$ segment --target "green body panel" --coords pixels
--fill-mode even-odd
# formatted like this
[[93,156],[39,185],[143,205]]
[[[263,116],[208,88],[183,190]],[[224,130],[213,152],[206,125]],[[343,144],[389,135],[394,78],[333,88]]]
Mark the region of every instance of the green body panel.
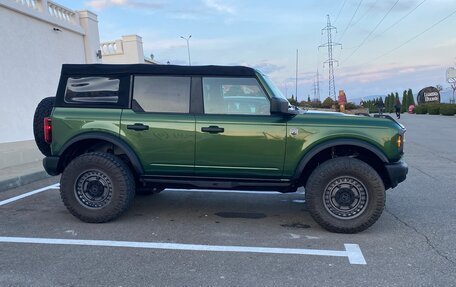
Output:
[[[364,116],[353,116],[333,114],[317,113],[306,113],[308,114],[298,115],[289,120],[287,126],[287,142],[285,163],[283,176],[288,177],[292,176],[296,170],[300,160],[314,147],[330,140],[345,139],[351,139],[360,140],[375,147],[387,157],[391,161],[396,161],[400,159],[401,153],[397,146],[397,139],[399,130],[399,126],[391,120],[366,117]],[[293,136],[289,130],[297,128],[298,134]]]
[[[376,147],[392,162],[400,159],[402,153],[398,150],[397,141],[399,126],[390,120],[358,116],[349,116],[336,114],[314,113],[293,116],[285,115],[257,116],[247,115],[202,115],[180,114],[138,113],[131,110],[86,108],[55,108],[52,115],[53,135],[52,150],[54,155],[60,154],[63,145],[76,136],[88,132],[101,132],[118,136],[128,144],[138,156],[146,174],[157,175],[189,175],[223,177],[268,178],[280,178],[289,179],[293,176],[300,161],[311,149],[329,140],[344,139],[357,139]],[[224,133],[214,134],[202,132],[201,127],[216,126],[224,128]],[[143,131],[129,130],[126,126],[141,123],[149,126],[149,130]],[[298,130],[296,135],[291,135],[291,129]]]
[[[137,113],[131,110],[123,110],[120,131],[120,136],[126,143],[130,145],[140,160],[146,174],[159,175],[173,174],[186,175],[192,175],[194,171],[195,151],[195,116],[190,114],[171,114],[149,113]],[[127,129],[127,125],[132,125],[136,123],[141,123],[149,126],[149,129],[144,131],[138,131]]]
[[[196,115],[196,141],[195,164],[195,174],[201,176],[246,177],[281,177],[285,157],[286,135],[286,119],[282,116],[229,115]],[[224,129],[224,133],[214,134],[200,131],[202,127],[208,127],[210,126],[217,126]]]
[[78,135],[89,132],[102,132],[118,136],[120,123],[121,109],[91,108],[67,108],[55,107],[52,116],[52,128],[53,139],[51,147],[52,149],[52,153],[56,155],[60,154],[62,147],[71,139]]

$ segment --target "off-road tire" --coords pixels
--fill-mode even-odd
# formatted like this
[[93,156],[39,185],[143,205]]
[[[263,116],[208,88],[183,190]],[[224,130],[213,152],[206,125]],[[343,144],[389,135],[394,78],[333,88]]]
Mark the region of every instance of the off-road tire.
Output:
[[51,149],[49,144],[45,142],[44,135],[44,118],[50,116],[55,102],[55,97],[46,97],[38,104],[34,114],[33,125],[34,138],[37,146],[43,155],[47,156],[51,156]]
[[[85,222],[94,223],[101,223],[113,220],[126,211],[134,198],[135,192],[135,181],[131,171],[127,165],[119,158],[112,154],[96,152],[81,155],[70,162],[70,163],[64,170],[60,182],[60,193],[63,203],[74,216]],[[86,177],[91,173],[99,175],[98,180],[105,183],[100,186],[104,186],[103,190],[109,195],[109,200],[104,205],[94,208],[85,203],[84,197],[80,195],[88,190],[80,187],[85,185],[81,183],[82,178]]]
[[[376,222],[381,215],[385,204],[385,188],[382,180],[376,171],[366,163],[358,159],[347,157],[342,157],[329,160],[321,164],[313,171],[308,180],[305,189],[305,198],[308,209],[313,219],[324,228],[330,231],[340,233],[356,233],[366,229]],[[361,188],[367,199],[362,209],[355,215],[342,218],[337,214],[330,212],[331,208],[328,200],[333,183],[340,179],[348,179],[353,179],[358,182],[358,186],[364,186],[365,189]]]

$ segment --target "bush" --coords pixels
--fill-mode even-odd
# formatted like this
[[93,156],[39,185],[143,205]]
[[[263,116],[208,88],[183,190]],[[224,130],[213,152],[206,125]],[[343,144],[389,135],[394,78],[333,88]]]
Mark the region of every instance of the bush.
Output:
[[417,106],[416,106],[414,111],[415,111],[416,114],[427,114],[428,110],[426,105],[422,104]]
[[443,115],[450,116],[454,116],[456,113],[456,105],[453,105],[443,104],[441,105],[440,106],[440,114]]
[[321,105],[322,108],[332,108],[333,104],[334,106],[334,101],[329,97],[327,97],[323,102]]
[[349,102],[345,105],[345,109],[347,110],[351,110],[359,108],[360,107],[355,104],[351,102]]
[[428,112],[431,115],[439,115],[440,113],[440,105],[438,104],[430,104],[427,106]]

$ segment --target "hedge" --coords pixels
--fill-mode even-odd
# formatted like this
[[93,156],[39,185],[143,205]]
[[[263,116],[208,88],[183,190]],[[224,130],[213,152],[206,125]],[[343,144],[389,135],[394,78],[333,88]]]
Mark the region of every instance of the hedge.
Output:
[[454,116],[456,113],[456,105],[441,105],[440,108],[440,114],[443,115],[450,116]]
[[423,105],[420,105],[416,106],[414,111],[415,111],[416,114],[427,114],[428,111],[427,106],[422,104]]
[[414,112],[417,114],[421,114],[440,115],[438,114],[449,116],[454,116],[456,113],[456,104],[445,104],[431,103],[429,104],[421,104],[416,106]]
[[439,115],[440,113],[440,105],[438,104],[429,104],[427,107],[429,115]]

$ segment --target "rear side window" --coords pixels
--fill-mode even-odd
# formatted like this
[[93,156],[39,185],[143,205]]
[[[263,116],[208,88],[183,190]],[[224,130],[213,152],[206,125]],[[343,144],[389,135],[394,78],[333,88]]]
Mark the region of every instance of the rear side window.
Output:
[[133,107],[138,106],[140,111],[149,112],[174,113],[189,113],[190,101],[190,85],[191,81],[190,77],[166,76],[136,76],[134,80],[133,101],[134,99]]
[[119,91],[120,81],[118,78],[104,77],[68,77],[64,100],[67,103],[101,103],[116,104],[119,100]]

